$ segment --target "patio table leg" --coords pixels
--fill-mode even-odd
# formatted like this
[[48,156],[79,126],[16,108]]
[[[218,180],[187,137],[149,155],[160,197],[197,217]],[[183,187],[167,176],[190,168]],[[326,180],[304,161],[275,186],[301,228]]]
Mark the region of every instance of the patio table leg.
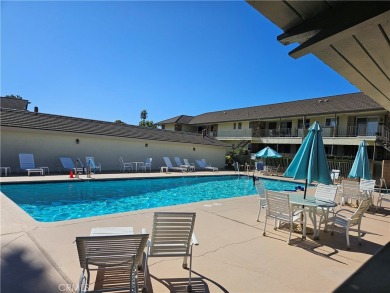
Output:
[[312,207],[310,207],[309,216],[312,222],[313,226],[314,234],[313,233],[313,238],[314,240],[318,240],[319,239],[319,235],[318,235],[316,219],[316,213],[314,209],[314,212]]

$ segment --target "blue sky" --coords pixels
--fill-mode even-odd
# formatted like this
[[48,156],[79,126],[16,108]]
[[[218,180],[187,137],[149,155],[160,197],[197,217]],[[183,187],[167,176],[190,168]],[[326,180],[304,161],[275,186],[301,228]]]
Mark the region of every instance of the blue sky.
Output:
[[355,92],[359,90],[313,55],[308,55],[296,60],[287,55],[296,45],[282,46],[276,39],[281,30],[244,1],[119,1],[115,2],[103,1],[1,1],[1,95],[13,94],[21,96],[31,102],[29,109],[39,106],[39,112],[107,121],[120,120],[127,123],[138,125],[141,111],[147,109],[148,119],[156,122],[180,115],[197,115],[208,112]]

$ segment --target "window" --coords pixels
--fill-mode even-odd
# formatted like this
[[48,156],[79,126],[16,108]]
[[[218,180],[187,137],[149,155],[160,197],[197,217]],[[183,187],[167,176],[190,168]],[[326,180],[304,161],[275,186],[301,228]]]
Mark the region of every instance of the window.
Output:
[[334,127],[336,126],[336,122],[335,118],[326,118],[325,121],[325,127]]
[[233,124],[233,129],[236,129],[236,123]]
[[241,129],[242,127],[242,123],[240,121],[238,124],[238,129]]
[[182,125],[178,124],[175,124],[175,131],[182,131]]

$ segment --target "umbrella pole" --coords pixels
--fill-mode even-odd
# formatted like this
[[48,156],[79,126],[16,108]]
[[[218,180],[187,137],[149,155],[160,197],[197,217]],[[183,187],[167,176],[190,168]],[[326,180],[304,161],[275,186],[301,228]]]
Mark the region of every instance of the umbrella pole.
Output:
[[308,182],[306,178],[305,182],[304,195],[304,199],[306,199],[306,195]]

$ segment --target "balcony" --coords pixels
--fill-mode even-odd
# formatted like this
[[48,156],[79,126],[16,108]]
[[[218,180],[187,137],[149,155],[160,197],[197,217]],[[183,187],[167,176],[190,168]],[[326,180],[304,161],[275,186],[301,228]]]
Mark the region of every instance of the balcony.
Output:
[[[218,130],[218,132],[214,131],[213,136],[220,140],[238,139],[239,140],[251,139],[260,138],[281,138],[283,137],[300,138],[307,135],[308,129],[302,129],[282,128],[280,129],[247,129],[225,130]],[[351,126],[329,127],[323,127],[322,137],[340,137],[344,138],[349,137],[356,137],[360,136],[371,137],[381,136],[381,133],[383,133],[383,127],[373,127],[370,125],[361,125],[357,126]]]

